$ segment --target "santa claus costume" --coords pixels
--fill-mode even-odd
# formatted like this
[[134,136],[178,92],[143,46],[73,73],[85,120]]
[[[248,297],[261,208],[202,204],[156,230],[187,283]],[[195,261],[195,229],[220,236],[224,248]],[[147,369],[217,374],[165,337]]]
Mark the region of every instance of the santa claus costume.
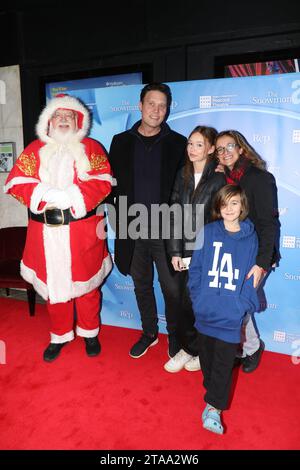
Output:
[[[51,321],[51,344],[62,345],[74,339],[74,304],[76,304],[76,333],[86,339],[97,337],[99,331],[100,285],[109,273],[112,265],[101,225],[102,216],[96,215],[96,208],[111,191],[111,186],[115,184],[105,150],[97,141],[87,137],[90,126],[90,113],[84,104],[75,97],[65,95],[51,99],[42,112],[36,128],[38,139],[29,144],[18,158],[6,181],[4,192],[9,193],[28,207],[29,220],[26,243],[21,264],[21,274],[46,301]],[[51,130],[52,116],[61,117],[57,113],[61,110],[68,113],[64,118],[75,119],[75,130],[66,138],[59,139]]]

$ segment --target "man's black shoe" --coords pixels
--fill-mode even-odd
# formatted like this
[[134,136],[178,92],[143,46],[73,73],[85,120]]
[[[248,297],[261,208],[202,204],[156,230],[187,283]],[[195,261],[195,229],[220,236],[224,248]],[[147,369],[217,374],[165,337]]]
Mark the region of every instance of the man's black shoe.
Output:
[[138,358],[142,356],[146,353],[149,348],[157,344],[158,342],[158,338],[157,334],[153,336],[149,336],[145,334],[142,334],[142,335],[138,342],[134,344],[129,353],[130,356],[134,358]]
[[262,340],[260,340],[260,346],[258,350],[253,354],[249,356],[248,354],[243,360],[242,370],[246,373],[250,373],[254,371],[258,366],[265,346]]
[[51,362],[57,358],[60,353],[61,349],[68,343],[66,342],[62,343],[50,343],[46,349],[43,354],[43,359],[47,362]]
[[101,349],[101,347],[97,335],[96,337],[88,338],[84,338],[84,339],[86,346],[86,351],[87,355],[91,357],[96,356],[100,353]]

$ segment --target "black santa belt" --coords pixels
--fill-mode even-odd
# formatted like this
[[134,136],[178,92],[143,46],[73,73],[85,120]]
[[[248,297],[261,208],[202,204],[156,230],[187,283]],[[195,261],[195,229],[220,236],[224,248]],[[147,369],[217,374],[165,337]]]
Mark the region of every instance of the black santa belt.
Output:
[[37,214],[33,213],[29,208],[28,211],[28,215],[29,219],[39,222],[44,223],[48,226],[56,226],[67,225],[71,222],[74,222],[86,219],[96,214],[96,208],[86,213],[85,217],[78,218],[74,218],[69,208],[64,210],[56,208],[51,209],[46,209],[43,213]]

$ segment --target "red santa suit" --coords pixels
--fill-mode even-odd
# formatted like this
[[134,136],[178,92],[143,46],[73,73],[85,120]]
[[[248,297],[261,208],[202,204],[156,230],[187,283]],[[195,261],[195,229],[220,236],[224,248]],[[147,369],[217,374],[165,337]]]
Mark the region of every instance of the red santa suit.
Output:
[[[62,343],[73,339],[73,311],[75,298],[77,317],[77,335],[85,337],[95,337],[99,331],[99,316],[100,294],[98,288],[110,271],[112,264],[101,228],[101,216],[95,214],[95,208],[106,198],[115,182],[111,174],[110,166],[104,149],[97,141],[86,137],[90,127],[89,111],[80,101],[73,97],[67,95],[52,99],[42,112],[36,128],[38,139],[29,144],[18,158],[6,181],[4,191],[12,195],[29,208],[29,220],[26,243],[21,264],[21,274],[47,302],[51,320],[51,343]],[[76,114],[77,129],[70,139],[64,143],[60,143],[49,134],[50,119],[57,109],[71,110]],[[62,217],[70,216],[71,222],[58,225],[49,225],[48,217],[53,206],[63,210],[55,209]],[[49,194],[58,195],[56,204],[45,202]]]

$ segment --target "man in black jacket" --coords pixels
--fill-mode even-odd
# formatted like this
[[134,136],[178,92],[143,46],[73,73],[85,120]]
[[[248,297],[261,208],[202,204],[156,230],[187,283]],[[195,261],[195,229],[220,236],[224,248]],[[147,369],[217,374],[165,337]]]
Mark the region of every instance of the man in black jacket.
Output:
[[[154,205],[168,204],[177,170],[183,165],[186,145],[186,138],[170,129],[165,122],[168,116],[172,99],[170,88],[166,84],[156,83],[145,85],[141,92],[139,107],[142,118],[129,130],[114,136],[111,144],[109,156],[113,172],[117,180],[117,186],[113,194],[117,212],[115,248],[115,262],[120,272],[125,275],[131,274],[134,284],[136,298],[141,317],[143,333],[140,339],[130,350],[130,356],[134,358],[140,357],[147,352],[148,348],[158,343],[158,321],[157,310],[153,287],[153,262],[155,263],[165,303],[165,312],[169,343],[169,356],[173,357],[179,350],[175,334],[177,323],[180,291],[178,275],[172,268],[170,261],[167,257],[165,245],[162,234],[162,224],[151,221],[150,212]],[[119,211],[120,201],[126,199],[127,207],[131,209],[133,204],[139,204],[146,209],[149,216],[141,228],[144,233],[141,237],[130,233],[130,224],[135,218]]]

